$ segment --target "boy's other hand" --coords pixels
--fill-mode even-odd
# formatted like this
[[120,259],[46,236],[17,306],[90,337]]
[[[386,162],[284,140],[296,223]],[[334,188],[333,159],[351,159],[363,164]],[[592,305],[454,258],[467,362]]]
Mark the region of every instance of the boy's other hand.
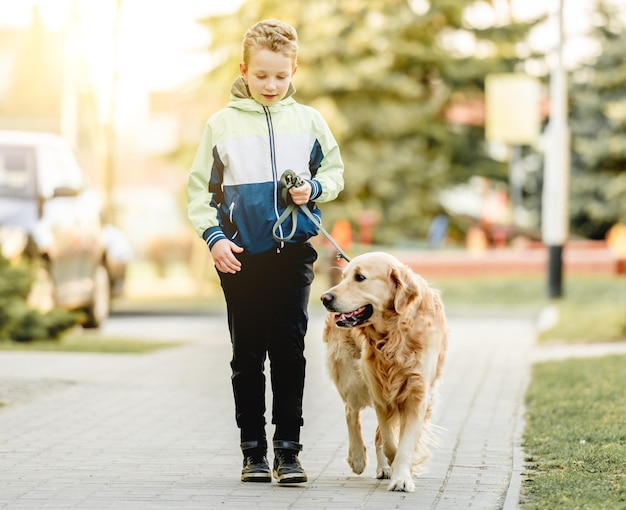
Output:
[[243,248],[226,239],[221,239],[215,243],[211,249],[211,253],[216,267],[220,272],[234,274],[241,270],[241,262],[236,258],[234,254],[244,252]]
[[293,201],[295,205],[300,205],[308,203],[311,193],[312,189],[310,184],[306,181],[304,181],[304,184],[298,187],[292,187],[288,190]]

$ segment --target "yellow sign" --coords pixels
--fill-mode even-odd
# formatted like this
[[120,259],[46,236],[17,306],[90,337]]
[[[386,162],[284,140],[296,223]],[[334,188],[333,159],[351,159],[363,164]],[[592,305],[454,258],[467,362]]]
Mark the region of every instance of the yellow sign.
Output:
[[514,73],[496,74],[487,76],[485,84],[486,108],[486,138],[490,141],[498,141],[514,145],[526,145],[534,143],[540,134],[540,85],[537,79],[527,75]]

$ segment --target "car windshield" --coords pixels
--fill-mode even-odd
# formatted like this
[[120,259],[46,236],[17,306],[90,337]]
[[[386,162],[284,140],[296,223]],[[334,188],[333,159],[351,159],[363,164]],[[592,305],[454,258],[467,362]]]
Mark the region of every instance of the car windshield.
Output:
[[0,144],[0,196],[20,198],[36,198],[35,170],[35,157],[33,148],[29,147],[15,145],[6,145]]

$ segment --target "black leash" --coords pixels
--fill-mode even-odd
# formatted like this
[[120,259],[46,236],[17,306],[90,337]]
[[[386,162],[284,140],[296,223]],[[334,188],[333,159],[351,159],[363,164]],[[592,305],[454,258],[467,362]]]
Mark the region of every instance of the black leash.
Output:
[[[286,207],[285,211],[282,213],[275,223],[272,230],[272,235],[277,242],[287,242],[293,237],[296,231],[297,227],[298,209],[302,210],[307,216],[317,227],[320,231],[337,250],[338,252],[337,258],[342,258],[350,263],[350,259],[338,244],[324,228],[311,212],[306,204],[296,205],[293,201],[289,192],[289,188],[302,186],[304,183],[303,179],[296,174],[293,170],[286,170],[282,175],[280,181],[281,189],[281,198]],[[291,215],[292,226],[291,231],[286,237],[280,236],[277,232],[285,221]]]

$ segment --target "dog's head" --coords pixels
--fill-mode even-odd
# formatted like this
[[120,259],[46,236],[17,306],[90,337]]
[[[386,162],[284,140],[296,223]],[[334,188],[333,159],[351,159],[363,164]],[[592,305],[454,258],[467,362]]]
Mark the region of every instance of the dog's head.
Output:
[[416,303],[420,298],[419,288],[414,274],[409,268],[394,257],[388,254],[380,252],[372,252],[355,257],[346,267],[343,272],[343,278],[341,282],[324,293],[321,297],[322,302],[328,311],[334,313],[335,324],[340,327],[354,327],[368,324],[374,322],[385,314],[404,314],[408,308]]

